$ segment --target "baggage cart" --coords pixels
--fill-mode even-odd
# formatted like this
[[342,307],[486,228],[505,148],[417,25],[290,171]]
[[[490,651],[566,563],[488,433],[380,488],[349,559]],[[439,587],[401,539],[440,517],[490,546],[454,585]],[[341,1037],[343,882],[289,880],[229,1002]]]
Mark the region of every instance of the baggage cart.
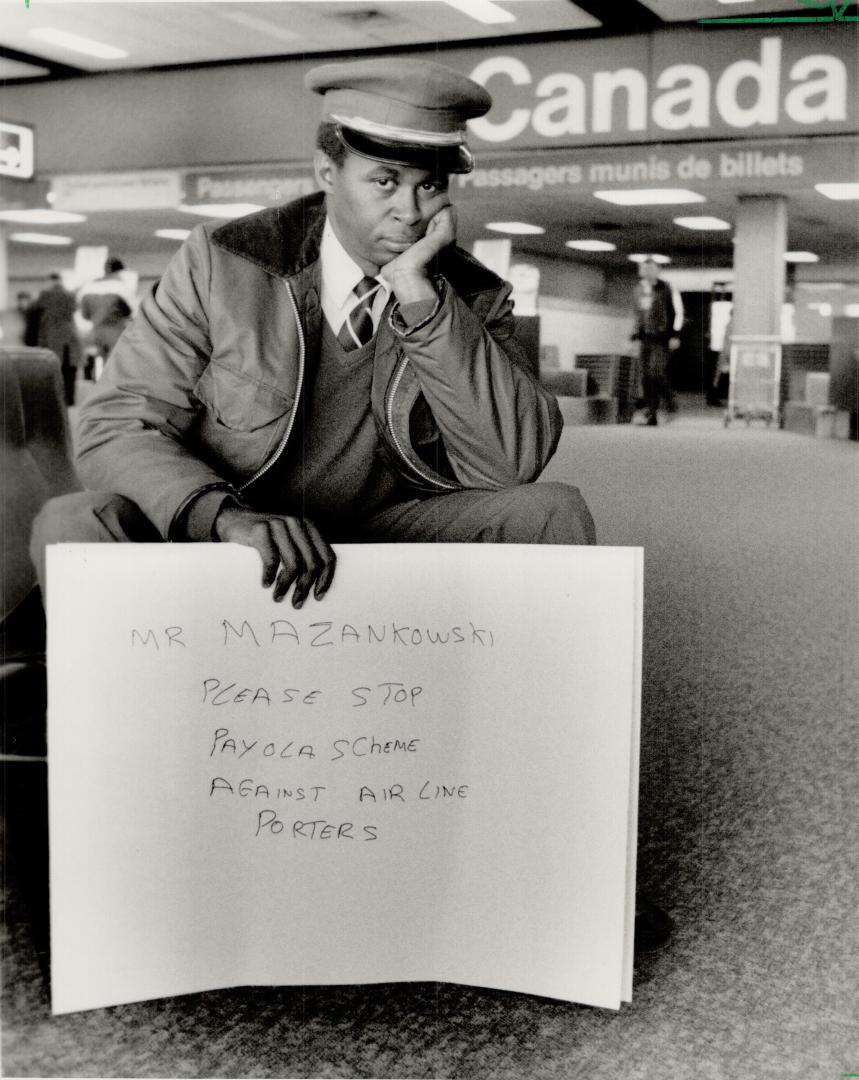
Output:
[[734,419],[744,419],[747,426],[755,419],[763,419],[767,426],[779,418],[782,347],[778,336],[733,336],[730,349],[730,376],[727,407],[724,419],[726,428]]

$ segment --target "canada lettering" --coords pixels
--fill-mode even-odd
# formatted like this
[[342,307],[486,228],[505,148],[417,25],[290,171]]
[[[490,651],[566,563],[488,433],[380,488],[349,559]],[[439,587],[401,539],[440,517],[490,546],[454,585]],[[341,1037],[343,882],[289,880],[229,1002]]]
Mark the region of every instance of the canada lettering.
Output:
[[[575,71],[554,71],[535,82],[530,68],[517,56],[494,53],[474,67],[470,78],[489,88],[497,102],[488,115],[469,121],[474,136],[491,143],[509,142],[526,134],[529,128],[542,138],[565,140],[594,133],[646,132],[649,126],[669,132],[708,130],[721,124],[732,129],[772,129],[786,120],[808,128],[828,122],[844,122],[848,114],[848,71],[843,59],[829,53],[817,52],[796,59],[793,63],[783,62],[782,38],[764,35],[758,43],[758,54],[736,59],[720,72],[711,74],[703,65],[686,62],[671,64],[661,71],[646,72],[628,64],[618,69],[593,72],[589,83]],[[651,74],[658,93],[652,93]]]

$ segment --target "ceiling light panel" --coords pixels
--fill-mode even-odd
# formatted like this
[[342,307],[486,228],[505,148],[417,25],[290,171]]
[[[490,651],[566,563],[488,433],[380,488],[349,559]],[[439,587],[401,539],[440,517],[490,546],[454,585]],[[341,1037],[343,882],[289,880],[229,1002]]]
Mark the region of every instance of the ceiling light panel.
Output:
[[256,204],[236,203],[232,204],[183,204],[178,207],[180,211],[211,219],[231,219],[238,218],[263,209],[263,206]]
[[661,188],[661,189],[625,189],[594,191],[594,197],[620,206],[671,205],[702,202],[706,201],[705,197],[688,189]]
[[859,183],[854,183],[821,183],[815,184],[815,190],[819,193],[830,199],[839,201],[846,200],[859,200]]
[[70,246],[73,242],[72,238],[64,236],[40,233],[20,232],[10,234],[9,239],[17,243],[31,244],[49,246]]
[[40,225],[76,224],[87,220],[85,215],[70,212],[58,211],[45,208],[10,210],[0,211],[0,221],[4,221],[21,224]]
[[732,229],[730,223],[720,218],[703,215],[698,216],[682,217],[673,218],[674,224],[686,229],[704,231],[722,231]]
[[595,252],[604,252],[616,250],[616,245],[610,242],[594,239],[566,240],[566,246],[575,250]]
[[813,252],[807,251],[786,251],[784,255],[785,261],[791,263],[815,263],[819,261],[819,256]]
[[505,233],[513,235],[541,235],[546,231],[541,227],[530,223],[514,221],[499,221],[485,224],[486,229],[497,232]]

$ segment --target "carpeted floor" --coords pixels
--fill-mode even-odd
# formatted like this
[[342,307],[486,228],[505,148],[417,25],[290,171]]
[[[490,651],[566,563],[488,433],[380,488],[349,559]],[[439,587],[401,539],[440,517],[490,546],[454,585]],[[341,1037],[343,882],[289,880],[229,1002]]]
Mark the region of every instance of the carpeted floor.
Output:
[[671,946],[637,965],[633,1004],[616,1014],[513,994],[433,984],[398,986],[224,991],[53,1018],[38,961],[39,933],[25,879],[39,835],[38,820],[27,830],[26,802],[38,816],[39,765],[15,765],[8,776],[9,825],[4,956],[3,1075],[51,1077],[473,1077],[482,1080],[830,1080],[859,1072],[859,821],[859,447],[755,427],[723,429],[718,416],[687,405],[673,424],[663,427],[569,427],[546,477],[578,483],[592,507],[602,543],[645,547],[645,644],[639,881],[644,890],[672,913],[678,925]]

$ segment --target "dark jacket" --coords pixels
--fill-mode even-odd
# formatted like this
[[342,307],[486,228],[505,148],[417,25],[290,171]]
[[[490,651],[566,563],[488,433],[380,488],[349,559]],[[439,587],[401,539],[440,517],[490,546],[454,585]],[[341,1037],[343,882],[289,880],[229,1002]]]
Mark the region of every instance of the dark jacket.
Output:
[[29,343],[51,350],[65,366],[81,366],[82,350],[74,319],[77,304],[74,295],[57,283],[42,291],[28,309],[26,335]]
[[[187,509],[206,491],[234,490],[247,505],[271,508],[266,485],[289,440],[302,397],[307,367],[318,358],[322,319],[319,292],[319,247],[325,215],[321,193],[228,223],[198,226],[170,263],[156,291],[144,299],[139,313],[118,343],[95,391],[82,407],[78,440],[80,474],[89,488],[120,493],[136,502],[166,538],[180,538]],[[416,328],[405,328],[396,308],[376,333],[371,404],[383,446],[407,483],[417,491],[439,493],[468,487],[495,489],[536,479],[555,450],[563,426],[557,403],[526,370],[521,350],[514,338],[510,287],[464,252],[451,247],[438,260],[440,302],[434,315]]]
[[635,297],[636,332],[633,337],[667,343],[670,338],[674,336],[675,308],[670,286],[664,281],[660,279],[654,283],[649,309],[643,309],[641,305],[644,284],[641,280],[636,284]]

